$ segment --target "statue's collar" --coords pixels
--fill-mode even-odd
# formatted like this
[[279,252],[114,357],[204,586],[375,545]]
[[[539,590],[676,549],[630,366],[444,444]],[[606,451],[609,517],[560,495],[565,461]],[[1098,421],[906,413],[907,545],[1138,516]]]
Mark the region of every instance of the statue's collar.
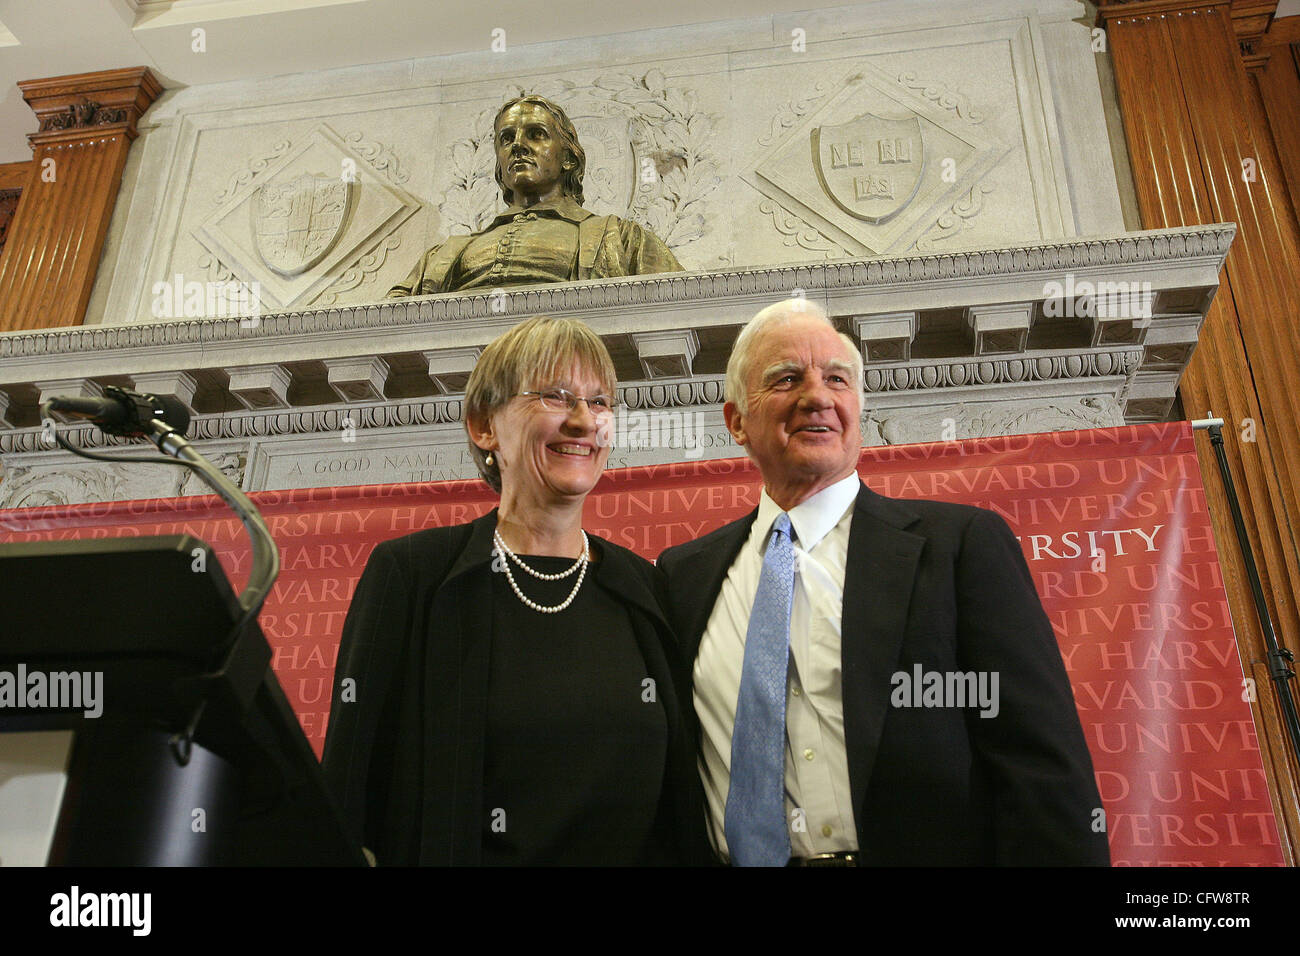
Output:
[[517,205],[513,205],[492,220],[491,226],[495,227],[513,219],[518,215],[531,213],[550,218],[560,218],[577,224],[595,214],[583,208],[571,196],[561,196],[558,200],[547,202],[541,202],[527,208]]

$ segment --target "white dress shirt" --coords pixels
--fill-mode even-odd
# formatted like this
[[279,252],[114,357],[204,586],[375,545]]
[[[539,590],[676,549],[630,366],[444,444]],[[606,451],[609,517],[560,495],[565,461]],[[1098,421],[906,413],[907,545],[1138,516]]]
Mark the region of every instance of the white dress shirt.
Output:
[[[859,849],[851,804],[841,690],[841,616],[849,531],[860,482],[856,473],[818,492],[788,512],[794,532],[795,573],[790,632],[790,658],[787,686],[785,794],[793,857]],[[750,614],[758,586],[765,547],[780,509],[764,490],[752,531],[730,568],[701,639],[694,667],[694,703],[700,723],[702,747],[699,764],[707,801],[710,833],[718,853],[728,859],[724,821],[730,776],[731,746]]]

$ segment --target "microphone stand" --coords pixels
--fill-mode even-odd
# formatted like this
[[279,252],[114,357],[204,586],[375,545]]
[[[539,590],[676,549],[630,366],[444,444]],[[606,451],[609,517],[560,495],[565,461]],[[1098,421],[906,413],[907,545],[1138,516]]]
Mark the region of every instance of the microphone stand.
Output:
[[[257,507],[223,472],[201,455],[181,433],[160,418],[151,418],[145,426],[145,434],[168,458],[146,458],[142,461],[184,466],[191,470],[235,511],[249,534],[252,546],[253,560],[248,583],[237,599],[242,614],[230,633],[226,657],[218,669],[199,678],[200,684],[210,688],[227,679],[249,652],[245,640],[249,625],[260,610],[280,570],[280,556],[273,539]],[[181,766],[189,764],[195,732],[207,703],[207,691],[201,687],[201,694],[183,731],[172,736],[169,742],[174,756]],[[137,463],[143,459],[121,456],[111,456],[90,452],[70,444],[56,431],[53,436],[59,446],[77,455],[94,460]],[[42,418],[49,419],[47,402],[41,409]],[[250,688],[243,697],[251,696]]]

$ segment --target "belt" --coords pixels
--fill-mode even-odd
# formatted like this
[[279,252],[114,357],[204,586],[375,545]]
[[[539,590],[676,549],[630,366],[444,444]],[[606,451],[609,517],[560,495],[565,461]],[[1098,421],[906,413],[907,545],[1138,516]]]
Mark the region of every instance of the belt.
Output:
[[840,852],[819,854],[809,857],[791,857],[786,866],[793,867],[858,867],[859,851],[842,851]]

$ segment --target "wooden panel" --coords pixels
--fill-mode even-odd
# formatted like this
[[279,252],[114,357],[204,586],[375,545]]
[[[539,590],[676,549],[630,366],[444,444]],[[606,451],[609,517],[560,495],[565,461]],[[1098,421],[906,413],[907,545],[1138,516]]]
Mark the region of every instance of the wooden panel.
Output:
[[40,120],[40,129],[29,137],[35,151],[5,246],[0,252],[0,331],[81,324],[90,295],[131,140],[135,138],[135,122],[162,89],[151,73],[143,67],[20,82],[24,97]]
[[0,307],[0,330],[80,325],[91,290],[124,166],[128,141],[120,132],[85,143],[61,144],[37,148],[37,163],[53,158],[54,181],[48,182],[38,175],[23,193],[14,229],[22,244],[0,255],[0,294],[5,304]]
[[[1233,220],[1240,225],[1218,294],[1206,319],[1199,346],[1179,388],[1184,407],[1195,417],[1212,410],[1232,423],[1226,444],[1247,527],[1279,636],[1286,646],[1297,647],[1300,635],[1294,588],[1300,574],[1295,535],[1297,421],[1295,402],[1300,393],[1294,309],[1296,237],[1289,195],[1278,187],[1279,165],[1271,143],[1257,143],[1251,129],[1247,81],[1225,6],[1176,8],[1167,2],[1156,16],[1130,16],[1131,5],[1106,18],[1126,136],[1129,145],[1144,228]],[[1224,494],[1208,441],[1201,440],[1206,485],[1243,661],[1261,689],[1269,686],[1263,643]],[[1260,693],[1254,707],[1263,755],[1288,861],[1295,863],[1300,832],[1300,776],[1271,690]],[[1241,442],[1240,422],[1254,421],[1257,441]],[[1255,160],[1255,182],[1244,180],[1241,160]]]
[[31,161],[24,161],[4,164],[0,164],[0,191],[15,190],[20,190],[25,187],[33,168]]
[[8,231],[14,216],[21,191],[13,189],[0,189],[0,253],[2,253]]
[[[1274,30],[1264,39],[1261,49],[1269,54],[1263,67],[1251,74],[1258,93],[1282,168],[1282,172],[1294,209],[1300,199],[1300,69],[1289,45],[1270,45]],[[1294,22],[1300,27],[1300,16],[1284,19],[1278,23]]]

